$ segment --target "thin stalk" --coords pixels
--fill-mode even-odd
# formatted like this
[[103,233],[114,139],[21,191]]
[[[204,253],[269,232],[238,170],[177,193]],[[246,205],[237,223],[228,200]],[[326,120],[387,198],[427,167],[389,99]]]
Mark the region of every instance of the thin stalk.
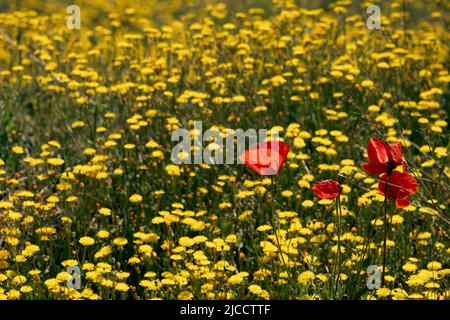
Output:
[[335,274],[335,287],[334,289],[335,293],[335,297],[338,297],[339,291],[338,292],[338,287],[340,276],[340,264],[341,242],[341,209],[340,194],[336,199],[337,224],[337,251],[336,255]]
[[289,279],[292,284],[296,282],[295,281],[294,276],[284,258],[280,240],[279,239],[277,230],[281,230],[281,225],[279,222],[279,218],[275,206],[277,203],[275,200],[275,196],[279,193],[278,184],[281,180],[280,178],[275,179],[276,176],[272,176],[271,180],[271,188],[270,188],[272,196],[271,211],[271,218],[274,230],[274,234],[281,261],[286,272],[287,272]]
[[274,175],[271,179],[271,193],[272,197],[271,210],[271,217],[274,230],[274,234],[277,245],[281,259],[281,260],[286,271],[287,273],[288,271],[289,274],[287,265],[284,259],[280,241],[279,240],[278,236],[277,229],[280,229],[279,219],[277,215],[277,211],[275,207],[276,204],[275,197],[278,193],[277,182],[275,178],[275,176]]
[[389,187],[392,172],[390,169],[387,174],[387,179],[385,189],[384,209],[383,218],[384,227],[383,242],[383,247],[382,268],[382,276],[381,287],[384,287],[385,281],[385,275],[387,244],[387,234],[388,230],[387,211],[387,203]]

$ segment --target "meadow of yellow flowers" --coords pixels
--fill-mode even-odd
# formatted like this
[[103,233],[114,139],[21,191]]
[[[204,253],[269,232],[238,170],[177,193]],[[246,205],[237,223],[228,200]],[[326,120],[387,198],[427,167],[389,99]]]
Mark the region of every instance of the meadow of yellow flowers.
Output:
[[[77,0],[81,15],[80,29],[67,28],[69,1],[45,0],[0,0],[0,299],[450,299],[450,273],[449,196],[450,180],[448,116],[450,111],[449,36],[448,24],[450,1],[403,0],[377,1],[381,9],[381,29],[370,29],[367,24],[369,1],[216,0]],[[227,130],[265,128],[291,145],[285,165],[277,176],[261,177],[242,164],[173,164],[171,133],[185,127],[193,137],[201,133],[192,130],[194,121],[202,121],[204,130],[214,128],[226,135]],[[367,160],[367,140],[375,135],[389,142],[401,141],[409,172],[415,176],[420,186],[405,209],[388,202],[386,276],[384,286],[376,286],[376,266],[381,266],[384,226],[382,211],[384,196],[377,191],[378,177],[365,174],[360,165]],[[335,179],[339,173],[346,175],[341,194],[340,275],[335,284],[333,268],[338,251],[334,200],[317,198],[310,187],[322,179]],[[73,270],[79,271],[74,286]]]

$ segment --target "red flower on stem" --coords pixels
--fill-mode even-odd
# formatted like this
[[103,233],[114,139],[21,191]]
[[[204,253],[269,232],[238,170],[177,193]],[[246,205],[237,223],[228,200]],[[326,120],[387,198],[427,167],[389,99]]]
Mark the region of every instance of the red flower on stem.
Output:
[[393,170],[402,165],[404,170],[407,170],[406,162],[402,152],[402,148],[399,142],[388,144],[375,137],[369,139],[367,151],[370,162],[362,164],[363,169],[370,175],[382,174],[378,187],[379,192],[385,196],[384,202],[383,221],[384,226],[383,241],[382,274],[381,286],[384,287],[385,279],[385,270],[387,254],[387,236],[388,230],[387,209],[387,199],[395,199],[397,207],[402,208],[409,206],[411,201],[406,199],[417,191],[417,182],[411,175]]
[[340,258],[341,248],[341,219],[342,211],[341,204],[340,195],[343,189],[340,183],[344,181],[346,175],[342,174],[338,174],[338,181],[332,180],[323,180],[312,186],[312,190],[319,198],[324,199],[332,199],[336,198],[337,226],[337,247],[335,265],[333,273],[335,278],[335,287],[334,291],[335,297],[339,297],[339,292],[338,287],[340,278],[341,262]]
[[381,176],[379,186],[378,184],[378,189],[381,194],[385,196],[386,185],[388,183],[388,192],[387,197],[396,201],[396,206],[399,208],[403,208],[408,206],[412,203],[407,198],[416,192],[418,187],[415,178],[409,174],[396,171],[393,171],[390,176],[389,183],[388,182],[388,173]]
[[242,154],[240,155],[239,159],[248,167],[263,176],[268,176],[277,174],[281,169],[285,161],[290,148],[291,146],[281,141],[270,141],[255,145],[251,147]]
[[382,141],[375,137],[371,137],[369,141],[367,150],[369,159],[369,162],[362,164],[363,169],[369,174],[375,175],[378,174],[387,173],[391,171],[402,164],[405,171],[407,169],[406,162],[402,152],[402,148],[400,143],[398,141],[392,144],[388,144]]
[[323,199],[333,199],[337,197],[342,191],[342,187],[339,182],[332,180],[323,180],[312,186],[311,190],[320,198]]

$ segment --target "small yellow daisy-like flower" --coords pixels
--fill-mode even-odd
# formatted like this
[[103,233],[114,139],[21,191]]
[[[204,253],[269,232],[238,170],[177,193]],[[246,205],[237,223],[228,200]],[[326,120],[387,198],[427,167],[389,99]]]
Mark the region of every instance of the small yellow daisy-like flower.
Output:
[[94,244],[95,242],[96,241],[92,238],[87,236],[85,236],[79,239],[79,243],[83,245],[84,246],[90,246]]
[[239,284],[243,282],[245,277],[249,276],[247,272],[240,272],[240,273],[233,275],[230,278],[229,276],[228,283],[231,284]]
[[133,195],[129,197],[129,201],[133,203],[137,203],[142,202],[143,198],[141,195],[137,194],[133,194]]
[[65,267],[71,266],[75,266],[78,265],[78,261],[74,259],[69,259],[64,261],[60,264]]
[[174,165],[170,164],[165,167],[166,172],[170,175],[173,176],[180,176],[180,168],[176,165]]
[[21,295],[20,292],[14,289],[13,289],[8,292],[8,299],[12,300],[19,299]]
[[75,202],[79,199],[75,196],[70,196],[66,198],[66,202]]
[[293,196],[293,192],[289,190],[285,190],[281,192],[281,195],[284,197],[288,198]]
[[311,200],[304,200],[302,203],[302,207],[307,208],[309,208],[313,206],[314,204],[315,203]]
[[407,272],[413,272],[417,270],[417,266],[415,264],[408,262],[406,264],[402,266],[402,269]]
[[201,285],[201,293],[207,293],[213,290],[214,288],[214,286],[212,284],[208,283]]
[[259,226],[256,230],[262,232],[267,231],[272,229],[273,228],[269,225],[263,225]]
[[71,126],[73,129],[78,128],[84,127],[85,126],[85,122],[78,120],[77,121],[73,121],[71,125]]
[[122,170],[124,169],[118,168],[114,170],[113,173],[115,175],[122,175],[124,171]]
[[100,172],[96,175],[96,179],[101,180],[108,178],[109,174],[106,172]]
[[19,275],[17,276],[16,276],[12,279],[12,283],[17,285],[18,284],[24,284],[27,280],[25,276]]
[[424,298],[423,295],[416,293],[412,294],[407,297],[410,299],[422,299]]
[[252,284],[254,285],[250,285],[248,288],[250,292],[256,295],[258,295],[262,292],[262,288],[258,285]]
[[15,262],[22,263],[28,260],[27,259],[24,255],[17,255],[14,259]]
[[324,274],[319,274],[315,276],[316,278],[323,282],[326,282],[328,278],[328,276]]
[[33,269],[32,271],[31,269],[28,273],[30,276],[35,277],[39,275],[40,273],[41,275],[41,271],[37,269]]
[[378,297],[386,297],[390,295],[390,289],[386,288],[381,288],[377,290],[376,293]]
[[155,290],[159,288],[159,287],[156,283],[156,281],[146,280],[141,280],[139,283],[139,285],[143,287],[151,290]]
[[115,285],[115,290],[125,292],[129,290],[129,286],[125,283],[120,282]]
[[83,154],[88,155],[94,155],[96,153],[96,149],[92,148],[86,148],[83,152]]
[[130,273],[126,272],[118,272],[116,275],[117,278],[121,280],[127,279],[130,275]]
[[156,273],[151,271],[147,272],[144,274],[145,279],[146,278],[152,278],[156,277]]
[[49,158],[47,161],[48,164],[54,166],[62,166],[60,165],[64,164],[64,160],[60,158]]
[[442,268],[442,264],[440,262],[436,261],[432,261],[427,264],[427,269],[430,270],[440,270]]
[[118,237],[113,240],[113,244],[117,245],[118,246],[123,246],[127,244],[128,242],[128,240],[127,239],[122,237]]
[[100,238],[108,238],[110,234],[108,231],[104,230],[100,230],[99,232],[98,230],[97,236]]
[[314,272],[310,271],[303,271],[298,277],[298,283],[302,284],[306,284],[312,281],[315,277],[315,276]]
[[25,285],[27,286],[23,286],[20,288],[20,292],[25,293],[29,293],[33,291],[33,288],[31,286]]
[[128,263],[132,265],[137,264],[139,264],[141,262],[139,258],[137,257],[132,257],[128,259]]
[[103,208],[105,207],[101,208],[98,211],[101,215],[106,216],[110,216],[111,214],[111,210],[108,208]]
[[15,154],[24,154],[25,152],[23,148],[19,146],[13,146],[12,148],[12,152]]
[[178,299],[181,300],[191,300],[193,298],[193,294],[192,293],[187,291],[185,291],[181,292],[178,296]]
[[51,196],[47,198],[47,202],[51,203],[55,203],[59,202],[59,200],[57,196]]

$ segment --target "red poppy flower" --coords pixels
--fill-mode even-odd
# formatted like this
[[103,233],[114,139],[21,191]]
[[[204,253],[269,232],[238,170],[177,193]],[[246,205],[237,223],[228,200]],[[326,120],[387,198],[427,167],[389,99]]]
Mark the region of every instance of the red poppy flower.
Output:
[[331,199],[335,198],[342,192],[342,188],[338,181],[331,180],[325,180],[313,185],[312,190],[317,196],[323,199]]
[[388,144],[382,141],[375,137],[373,137],[369,140],[367,149],[369,160],[369,162],[362,164],[363,169],[369,174],[375,175],[385,173],[396,168],[397,166],[402,165],[405,170],[407,169],[405,160],[402,151],[402,147],[398,141],[392,144]]
[[[409,174],[396,171],[393,171],[391,175],[390,180],[388,187],[388,198],[396,200],[396,207],[403,208],[408,206],[412,203],[407,198],[416,192],[418,187],[415,178]],[[378,187],[379,192],[383,195],[385,195],[385,192],[388,175],[384,174],[380,179]]]
[[255,145],[251,147],[242,154],[240,155],[239,159],[248,167],[263,176],[268,176],[277,174],[281,169],[286,159],[290,146],[281,141],[270,141]]

